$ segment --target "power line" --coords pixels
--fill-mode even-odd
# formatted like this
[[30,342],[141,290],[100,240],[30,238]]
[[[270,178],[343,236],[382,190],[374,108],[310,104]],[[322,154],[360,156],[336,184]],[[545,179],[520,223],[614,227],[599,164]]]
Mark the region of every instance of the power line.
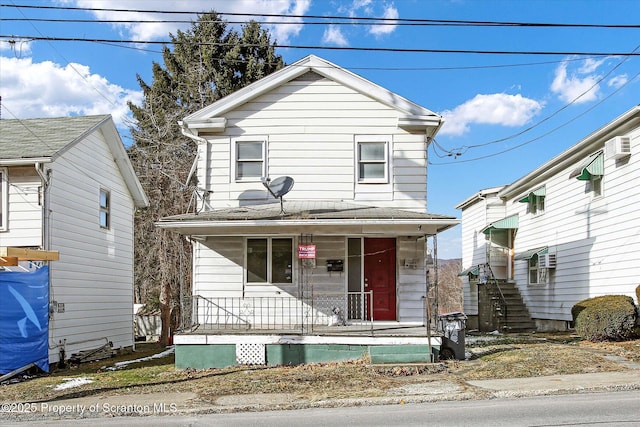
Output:
[[[640,25],[632,24],[580,24],[505,22],[423,20],[396,18],[338,17],[323,17],[308,15],[245,14],[237,13],[228,13],[220,12],[221,16],[272,17],[315,19],[324,19],[320,21],[260,21],[261,24],[276,25],[345,25],[356,26],[360,25],[373,26],[453,26],[476,27],[511,27],[568,28],[597,28],[620,29],[640,29]],[[154,19],[101,19],[37,18],[0,18],[0,21],[15,22],[27,21],[61,23],[111,23],[134,24],[157,23],[170,23],[185,24],[194,23],[194,20]],[[231,21],[225,20],[224,22],[230,24],[243,24],[248,21]],[[200,14],[203,12],[175,12],[183,14]],[[220,21],[202,20],[199,23],[215,23]],[[154,11],[139,11],[151,13],[169,13]],[[104,9],[90,9],[98,12]],[[374,22],[364,20],[374,20]],[[126,11],[116,10],[120,12]],[[332,21],[328,19],[336,19]]]
[[[576,58],[569,58],[558,60],[500,64],[484,65],[439,66],[423,67],[383,67],[347,66],[346,68],[353,70],[388,71],[414,71],[418,72],[431,71],[451,71],[485,69],[494,69],[518,67],[526,67],[542,65],[558,64],[566,62],[581,61],[587,59],[605,58],[609,55],[596,55],[594,56],[583,56]],[[100,42],[95,43],[107,46],[117,48],[133,50],[158,54],[162,54],[162,50],[156,50],[144,48],[137,46],[126,46],[118,43]],[[16,38],[14,39],[9,39],[8,43],[27,42],[32,40]],[[250,61],[246,60],[235,60],[235,62],[242,63],[246,63]],[[4,38],[9,37],[0,35],[0,38]],[[221,60],[225,58],[211,58]]]
[[[570,101],[549,115],[530,126],[514,134],[501,138],[478,144],[458,147],[448,151],[448,156],[455,156],[456,158],[466,153],[470,149],[477,148],[502,142],[518,137],[530,131],[548,121],[572,105],[596,87],[612,74],[616,70],[624,64],[630,57],[625,56],[613,67],[605,74],[595,81],[592,85]],[[640,49],[640,44],[634,50],[634,52]]]
[[574,117],[541,135],[514,146],[498,152],[465,160],[446,162],[435,163],[428,161],[429,165],[445,165],[466,163],[493,157],[509,152],[539,140],[551,134],[568,125],[574,121],[590,112],[620,91],[629,84],[640,77],[640,72],[632,77],[624,84],[619,87],[587,109]]
[[[519,51],[497,50],[453,49],[429,49],[407,48],[361,47],[298,45],[279,45],[274,46],[278,48],[316,50],[358,51],[375,52],[414,53],[435,53],[468,54],[507,55],[549,55],[572,56],[640,56],[639,52],[604,52],[572,51]],[[108,43],[144,44],[163,45],[175,45],[184,44],[195,45],[192,41],[187,42],[173,41],[129,40],[71,37],[53,37],[18,35],[0,35],[0,39],[12,40],[19,39],[27,39],[31,41],[50,41],[73,42]],[[242,47],[247,48],[262,47],[258,44],[238,43],[198,42],[198,46]]]
[[[260,17],[269,18],[289,18],[335,20],[343,20],[347,23],[361,21],[378,24],[399,25],[409,24],[463,26],[489,26],[512,27],[539,27],[548,28],[552,27],[567,28],[640,28],[638,24],[610,24],[556,23],[517,22],[509,21],[488,21],[460,20],[392,18],[362,17],[327,15],[306,15],[228,12],[216,12],[217,15],[224,16]],[[51,10],[71,10],[97,12],[147,13],[162,14],[189,14],[202,15],[204,11],[181,11],[138,9],[97,8],[62,6],[31,5],[0,4],[0,7]],[[271,24],[278,24],[278,22],[267,22]],[[307,22],[296,22],[298,24]]]

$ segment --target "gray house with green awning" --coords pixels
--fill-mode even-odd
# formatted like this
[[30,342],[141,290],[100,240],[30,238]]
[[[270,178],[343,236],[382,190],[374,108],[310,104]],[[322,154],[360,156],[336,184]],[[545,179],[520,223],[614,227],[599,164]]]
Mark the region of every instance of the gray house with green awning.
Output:
[[463,269],[459,275],[463,280],[465,295],[464,307],[470,328],[507,331],[520,329],[563,330],[571,327],[571,308],[580,299],[609,294],[624,294],[635,298],[640,262],[640,225],[636,208],[640,197],[640,106],[635,107],[598,129],[562,153],[508,185],[482,190],[460,203],[457,208],[462,210]]

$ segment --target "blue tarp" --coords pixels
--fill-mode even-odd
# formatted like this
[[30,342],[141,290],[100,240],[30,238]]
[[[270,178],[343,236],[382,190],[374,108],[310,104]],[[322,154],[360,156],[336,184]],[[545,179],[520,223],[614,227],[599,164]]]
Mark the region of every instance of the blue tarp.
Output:
[[48,356],[48,333],[49,299],[48,267],[44,266],[33,272],[14,272],[0,271],[0,374],[5,374],[30,364],[34,363],[47,373],[49,369]]

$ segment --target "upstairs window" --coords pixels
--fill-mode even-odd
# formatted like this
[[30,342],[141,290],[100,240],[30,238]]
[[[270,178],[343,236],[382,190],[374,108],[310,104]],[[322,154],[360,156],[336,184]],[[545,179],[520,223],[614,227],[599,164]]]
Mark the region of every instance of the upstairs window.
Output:
[[265,283],[288,284],[293,283],[293,240],[290,238],[249,238],[246,242],[246,283]]
[[547,187],[543,186],[536,189],[523,198],[518,201],[521,203],[527,203],[527,212],[535,215],[543,213],[545,209],[546,188]]
[[0,168],[0,231],[4,231],[7,230],[8,204],[8,179],[7,172],[6,168]]
[[106,229],[110,228],[110,192],[101,188],[99,198],[99,224],[101,228]]
[[236,181],[254,181],[259,180],[266,175],[266,141],[262,140],[237,140],[235,143],[235,177]]
[[593,198],[596,198],[602,196],[602,176],[596,175],[591,176],[585,187],[586,192],[591,194]]
[[363,136],[356,139],[357,179],[357,183],[389,183],[389,146],[387,138],[378,136],[368,137]]
[[585,192],[590,194],[595,198],[602,196],[603,193],[602,178],[604,174],[604,157],[602,151],[600,151],[590,155],[572,172],[571,177],[578,179],[576,180],[586,181],[585,188]]

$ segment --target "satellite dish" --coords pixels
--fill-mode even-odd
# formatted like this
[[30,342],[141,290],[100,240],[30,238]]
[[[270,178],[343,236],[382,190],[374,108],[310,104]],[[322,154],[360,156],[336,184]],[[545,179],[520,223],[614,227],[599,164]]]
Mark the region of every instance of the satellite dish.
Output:
[[280,198],[281,210],[280,214],[282,215],[285,213],[283,207],[283,201],[282,197],[285,195],[293,188],[294,182],[293,178],[288,176],[282,176],[284,177],[279,177],[271,181],[270,178],[263,178],[262,181],[263,184],[274,198]]

